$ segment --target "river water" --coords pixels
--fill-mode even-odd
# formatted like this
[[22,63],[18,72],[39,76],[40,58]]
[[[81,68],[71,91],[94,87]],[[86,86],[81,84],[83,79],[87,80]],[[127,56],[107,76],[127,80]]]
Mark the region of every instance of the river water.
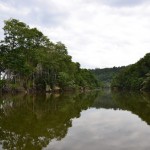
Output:
[[50,94],[40,95],[5,95],[0,97],[0,149],[15,150],[65,150],[150,150],[150,95],[145,93],[99,91],[91,91],[93,92],[81,93],[56,94],[54,95]]

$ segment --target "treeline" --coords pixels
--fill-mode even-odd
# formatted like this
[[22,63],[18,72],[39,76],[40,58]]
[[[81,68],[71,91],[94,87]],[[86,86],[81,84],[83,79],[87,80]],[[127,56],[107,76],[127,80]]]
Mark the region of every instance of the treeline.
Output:
[[97,87],[98,83],[92,73],[86,69],[81,69],[79,63],[72,62],[72,57],[68,54],[66,46],[60,42],[54,43],[47,38],[43,33],[36,28],[31,28],[26,24],[15,19],[11,19],[4,22],[4,39],[0,43],[0,89],[4,91],[20,90],[33,91],[44,91],[59,90],[82,89]]
[[126,67],[114,67],[112,68],[106,68],[102,69],[98,68],[89,70],[94,74],[96,78],[99,82],[99,83],[101,86],[102,87],[110,87],[111,83],[112,80],[115,75],[124,68]]
[[139,90],[150,91],[150,53],[149,53],[145,55],[145,57],[141,59],[136,63],[132,65],[130,65],[126,67],[115,76],[113,80],[111,85],[112,87],[113,88],[129,90]]

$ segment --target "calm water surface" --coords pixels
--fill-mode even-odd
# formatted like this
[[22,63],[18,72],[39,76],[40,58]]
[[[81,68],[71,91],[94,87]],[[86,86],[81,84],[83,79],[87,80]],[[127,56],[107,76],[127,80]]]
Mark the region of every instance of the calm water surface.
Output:
[[15,150],[65,150],[136,150],[150,150],[150,94],[134,93],[121,93],[117,92],[113,93],[109,91],[94,91],[96,92],[70,94],[42,95],[5,95],[0,97],[0,149]]

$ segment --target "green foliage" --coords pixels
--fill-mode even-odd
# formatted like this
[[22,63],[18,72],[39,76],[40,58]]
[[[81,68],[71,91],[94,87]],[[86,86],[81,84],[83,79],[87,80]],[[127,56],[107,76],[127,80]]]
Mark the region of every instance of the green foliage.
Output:
[[0,80],[0,89],[4,87],[5,86],[6,82],[5,80]]
[[79,87],[77,86],[86,87],[97,87],[97,82],[95,78],[92,73],[87,70],[80,68],[80,64],[72,62],[72,58],[68,54],[67,48],[64,44],[60,42],[54,43],[49,40],[46,36],[44,36],[42,32],[35,28],[31,28],[26,24],[15,19],[11,19],[6,21],[5,20],[4,33],[4,39],[0,43],[0,73],[2,72],[6,78],[7,83],[14,81],[21,86],[23,85],[26,91],[30,88],[45,91],[48,84],[52,90],[55,86],[59,86],[63,89],[67,87]]
[[150,91],[150,73],[148,73],[147,72],[146,77],[143,82],[142,85],[142,90]]
[[146,90],[150,89],[149,86],[149,73],[148,75],[150,68],[150,53],[147,53],[145,57],[140,60],[136,63],[132,65],[126,67],[116,75],[113,79],[112,84],[112,88],[116,87],[117,88],[121,89],[134,90]]
[[96,78],[99,82],[99,86],[102,87],[109,87],[113,78],[118,72],[124,68],[125,67],[114,67],[112,68],[108,68],[100,69],[98,68],[90,70],[95,76]]
[[60,72],[59,75],[59,82],[61,87],[63,87],[72,86],[74,82],[75,81],[71,81],[71,79],[69,75],[70,74],[68,74],[64,72]]

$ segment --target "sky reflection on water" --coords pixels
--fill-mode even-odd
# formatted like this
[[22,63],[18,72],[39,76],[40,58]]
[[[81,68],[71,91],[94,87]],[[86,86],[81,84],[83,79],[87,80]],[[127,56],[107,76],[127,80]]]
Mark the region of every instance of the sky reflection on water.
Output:
[[149,139],[150,137],[150,127],[143,121],[137,116],[127,111],[108,109],[96,109],[92,108],[82,112],[80,118],[76,119],[73,120],[73,127],[69,129],[67,136],[62,140],[60,141],[53,140],[48,146],[46,150],[50,149],[57,150],[80,150],[84,149],[89,150],[100,150],[98,149],[107,150],[128,150],[126,149],[135,150],[146,150],[150,149]]
[[74,93],[51,95],[52,94],[42,95],[5,95],[0,98],[0,150],[5,149],[10,150],[14,149],[21,150],[71,150],[111,150],[149,150],[150,146],[149,142],[150,136],[150,95],[145,93],[131,93],[125,92],[121,93],[119,92],[113,93],[106,91],[99,91],[93,92],[86,93]]

